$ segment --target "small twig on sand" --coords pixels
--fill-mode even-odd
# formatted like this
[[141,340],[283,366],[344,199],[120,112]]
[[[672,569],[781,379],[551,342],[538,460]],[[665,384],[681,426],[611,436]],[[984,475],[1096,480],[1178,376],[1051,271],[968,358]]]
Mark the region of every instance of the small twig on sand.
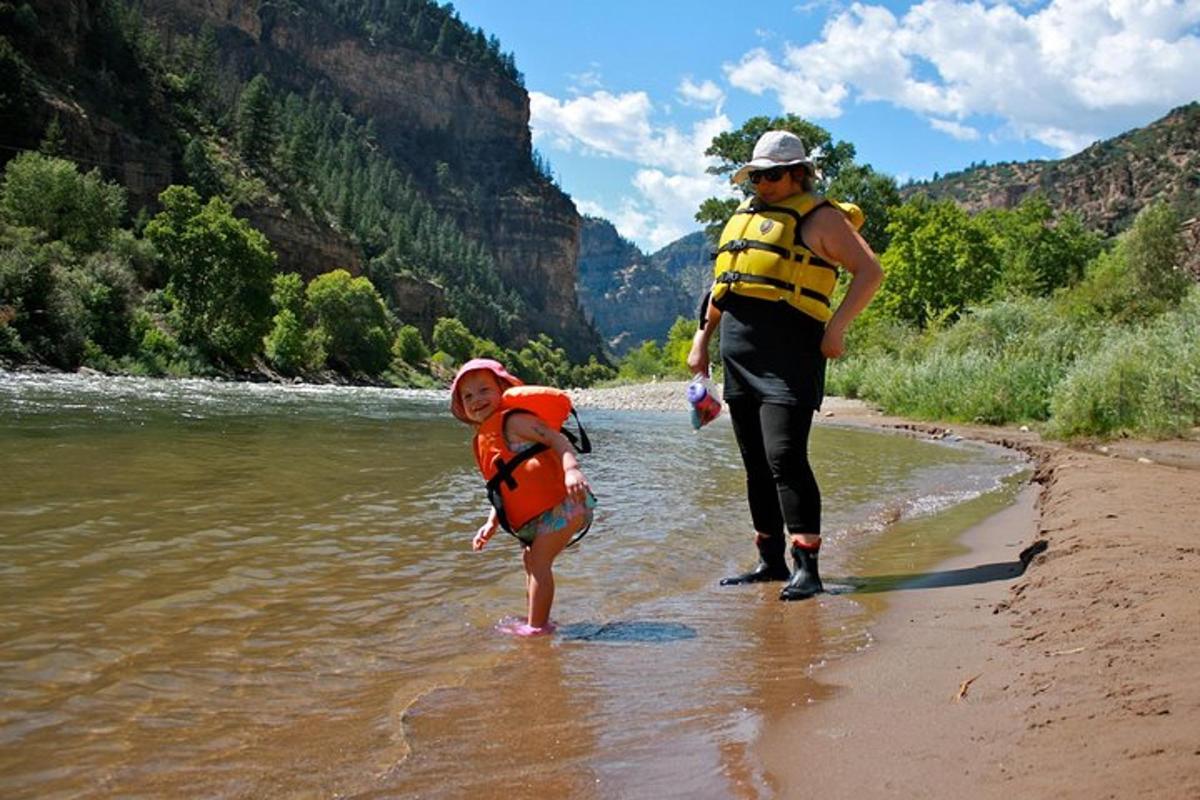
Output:
[[968,692],[969,687],[976,679],[980,677],[982,672],[963,681],[960,685],[954,699],[955,702],[960,702],[965,699]]
[[1074,649],[1050,652],[1047,653],[1048,656],[1058,656],[1074,654],[1084,651],[1086,648],[1082,646]]

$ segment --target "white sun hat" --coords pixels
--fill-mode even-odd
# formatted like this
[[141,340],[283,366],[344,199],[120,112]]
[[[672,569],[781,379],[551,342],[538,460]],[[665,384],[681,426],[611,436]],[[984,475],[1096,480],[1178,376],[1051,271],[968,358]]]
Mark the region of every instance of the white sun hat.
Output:
[[773,130],[765,133],[756,141],[752,156],[752,160],[739,169],[731,178],[731,182],[736,184],[745,181],[751,172],[783,166],[790,166],[805,164],[815,168],[801,139],[791,132],[782,130]]

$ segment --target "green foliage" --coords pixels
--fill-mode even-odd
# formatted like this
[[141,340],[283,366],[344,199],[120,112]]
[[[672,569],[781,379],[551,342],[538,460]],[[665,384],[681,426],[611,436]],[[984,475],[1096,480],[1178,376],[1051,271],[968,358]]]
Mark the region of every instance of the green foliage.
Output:
[[440,318],[436,321],[432,334],[432,343],[435,348],[453,358],[456,363],[460,364],[470,359],[476,349],[476,340],[467,327],[460,320],[453,318]]
[[543,333],[536,338],[530,341],[509,359],[518,376],[530,383],[567,388],[571,383],[572,367],[563,349],[555,346],[552,339]]
[[[433,208],[412,175],[400,170],[371,137],[371,123],[361,124],[342,110],[340,104],[313,94],[304,99],[292,94],[282,102],[281,121],[283,141],[280,166],[285,173],[302,176],[304,202],[317,212],[332,211],[345,229],[355,236],[369,259],[367,273],[386,297],[393,276],[416,274],[444,286],[450,314],[481,335],[501,342],[510,340],[515,321],[526,315],[524,303],[517,293],[503,285],[494,259],[480,243],[469,238],[451,217]],[[445,191],[456,191],[448,166],[429,179],[442,181]],[[540,287],[528,287],[531,296],[541,291]]]
[[931,202],[920,196],[894,209],[887,231],[892,241],[881,259],[886,279],[875,301],[881,312],[894,318],[922,325],[929,319],[948,314],[951,318],[968,305],[979,303],[987,296],[1000,270],[1000,257],[991,234],[951,201]]
[[1181,265],[1185,246],[1175,213],[1165,204],[1155,204],[1143,210],[1128,231],[1118,238],[1115,247],[1096,258],[1087,269],[1085,279],[1061,300],[1067,313],[1120,322],[1134,322],[1146,320],[1175,307],[1186,293],[1191,282]]
[[1123,433],[1164,437],[1184,435],[1200,423],[1200,336],[1200,287],[1193,287],[1179,307],[1147,323],[1109,329],[1100,344],[1076,365],[1069,376],[1055,388],[1050,402],[1053,418],[1049,433],[1058,436],[1111,436]]
[[62,242],[43,243],[33,230],[0,226],[0,316],[4,321],[4,349],[9,358],[31,358],[69,369],[79,365],[88,346],[115,356],[127,353],[134,345],[129,328],[139,291],[133,271],[119,253],[99,252],[81,257]]
[[652,340],[646,340],[638,347],[630,350],[618,364],[618,378],[626,380],[637,381],[649,379],[655,379],[662,375],[664,369],[662,348]]
[[183,155],[183,166],[189,180],[190,185],[196,190],[203,200],[222,193],[222,183],[219,175],[214,166],[203,141],[198,136],[190,139]]
[[215,196],[204,205],[192,187],[171,186],[159,196],[163,209],[146,227],[146,235],[162,255],[170,276],[168,286],[179,314],[181,340],[196,345],[215,358],[243,367],[262,346],[262,339],[271,326],[270,284],[276,258],[264,236],[243,220],[235,218],[228,203]]
[[1101,250],[1101,239],[1085,229],[1077,214],[1067,214],[1055,222],[1053,209],[1042,195],[1027,198],[1013,210],[992,210],[984,212],[976,218],[982,227],[992,233],[1001,261],[1000,273],[992,292],[999,296],[1025,295],[1043,296],[1058,288],[1077,283],[1083,275],[1086,266]]
[[398,329],[392,348],[394,358],[408,365],[415,366],[421,365],[429,359],[430,352],[420,332],[414,325],[403,325]]
[[860,233],[876,253],[883,253],[888,247],[890,239],[887,229],[890,219],[890,210],[901,203],[895,178],[876,171],[868,165],[847,164],[840,169],[836,177],[829,182],[826,192],[830,198],[855,203],[864,211],[865,221]]
[[301,277],[294,273],[284,273],[275,276],[272,283],[273,288],[271,302],[276,311],[272,321],[271,329],[264,339],[264,351],[269,361],[284,375],[295,375],[316,369],[323,365],[327,356],[323,344],[325,337],[321,330],[306,328],[307,307],[304,283]]
[[262,166],[269,166],[279,135],[278,118],[269,82],[264,75],[259,74],[246,85],[238,102],[236,117],[236,137],[239,150],[250,163]]
[[698,320],[678,317],[672,325],[668,332],[667,337],[662,349],[663,359],[663,374],[686,378],[690,376],[686,361],[691,348],[693,338],[698,328]]
[[93,252],[104,245],[117,227],[125,212],[125,191],[119,185],[105,181],[97,169],[81,175],[73,162],[26,151],[6,164],[0,195],[0,218],[14,225],[35,228],[44,232],[51,240],[60,240],[79,252]]
[[571,371],[570,385],[576,387],[586,387],[615,378],[617,374],[616,370],[599,362],[594,355],[589,357],[588,362],[574,366]]
[[1148,306],[1157,303],[1163,308],[1176,307],[1187,292],[1191,282],[1183,267],[1185,247],[1180,230],[1180,221],[1174,210],[1165,203],[1156,203],[1145,208],[1137,216],[1133,225],[1122,242],[1129,264],[1130,271],[1138,289],[1139,296]]
[[865,398],[880,403],[888,412],[926,418],[992,423],[1047,420],[1051,394],[1079,356],[1093,346],[1098,333],[1084,322],[1062,318],[1052,300],[1025,299],[997,303],[968,312],[949,328],[921,332],[882,320],[875,321],[876,330],[859,333],[853,341],[850,358],[832,365],[827,386],[831,392]]
[[363,277],[353,278],[345,269],[337,269],[319,276],[309,283],[306,292],[307,302],[331,365],[344,372],[376,376],[390,365],[392,340],[390,320],[382,299],[369,280]]

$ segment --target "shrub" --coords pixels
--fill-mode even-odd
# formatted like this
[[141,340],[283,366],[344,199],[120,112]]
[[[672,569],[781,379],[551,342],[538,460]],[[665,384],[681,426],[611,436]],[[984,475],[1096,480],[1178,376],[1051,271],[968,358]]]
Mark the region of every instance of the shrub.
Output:
[[244,221],[234,217],[230,206],[217,196],[202,204],[194,188],[172,185],[159,196],[164,208],[146,227],[146,236],[162,255],[170,276],[168,286],[179,310],[180,332],[185,343],[197,345],[218,359],[242,366],[262,347],[262,339],[271,326],[271,282],[275,256],[264,236]]
[[397,332],[392,349],[393,356],[404,363],[414,366],[424,363],[429,358],[430,353],[419,330],[411,325],[403,325]]
[[366,277],[352,278],[347,270],[339,269],[320,275],[311,281],[306,290],[307,303],[327,354],[327,359],[334,367],[346,372],[358,372],[373,376],[382,373],[390,364],[392,338],[389,318],[381,297]]
[[125,191],[118,185],[104,180],[96,169],[81,175],[73,162],[27,151],[17,156],[6,165],[3,182],[0,186],[0,215],[14,225],[30,227],[43,231],[51,240],[61,240],[77,251],[88,253],[100,248],[116,229],[125,212]]

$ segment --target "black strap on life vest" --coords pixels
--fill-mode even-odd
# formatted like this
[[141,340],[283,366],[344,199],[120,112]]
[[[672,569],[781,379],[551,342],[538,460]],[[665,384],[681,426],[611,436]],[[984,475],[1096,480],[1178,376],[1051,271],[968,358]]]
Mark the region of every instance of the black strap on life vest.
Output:
[[[796,288],[794,284],[775,278],[742,273],[734,271],[727,271],[720,274],[716,279],[716,283],[727,283],[731,284],[737,282],[744,283],[769,285],[790,292],[795,291]],[[827,307],[831,306],[830,300],[827,296],[803,286],[800,290],[800,294],[818,301]]]
[[783,258],[788,259],[792,258],[792,252],[786,248],[779,246],[759,241],[744,239],[734,239],[727,242],[717,250],[717,254],[724,252],[740,252],[751,249],[761,250],[773,253]]

